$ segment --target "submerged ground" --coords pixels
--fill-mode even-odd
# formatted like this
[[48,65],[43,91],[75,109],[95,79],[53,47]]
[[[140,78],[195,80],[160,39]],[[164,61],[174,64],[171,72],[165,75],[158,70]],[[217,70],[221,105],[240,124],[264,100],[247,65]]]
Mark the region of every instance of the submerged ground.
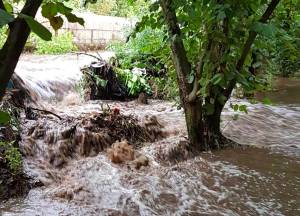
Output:
[[[186,138],[186,132],[182,110],[177,110],[173,103],[169,102],[152,100],[149,105],[140,105],[133,101],[128,102],[95,101],[82,103],[74,90],[74,84],[80,77],[79,66],[89,62],[91,58],[72,55],[64,56],[24,56],[17,68],[17,72],[32,89],[45,108],[58,114],[64,119],[76,117],[84,114],[91,117],[100,112],[104,104],[109,104],[111,109],[117,108],[125,115],[133,114],[142,122],[154,115],[164,127],[163,131],[166,137],[151,143],[144,143],[139,151],[150,158],[150,166],[137,171],[125,165],[113,165],[104,152],[88,157],[77,156],[69,160],[64,167],[51,166],[43,156],[48,149],[45,143],[39,139],[39,157],[26,156],[24,164],[27,172],[43,182],[45,186],[31,190],[27,197],[16,199],[0,204],[0,212],[4,215],[141,215],[291,215],[300,215],[300,98],[295,92],[300,90],[300,81],[281,80],[280,90],[269,95],[274,102],[275,106],[267,106],[260,104],[251,104],[245,100],[234,100],[230,102],[247,104],[249,114],[240,114],[238,120],[231,120],[234,113],[227,104],[222,116],[222,127],[225,135],[242,144],[252,145],[260,148],[235,149],[204,153],[197,157],[171,165],[158,159],[160,154]],[[46,121],[58,135],[61,131],[62,121],[52,117],[45,117]],[[23,133],[21,145],[28,145],[28,134]],[[34,123],[25,119],[22,126],[25,128]],[[62,141],[57,138],[57,143]]]

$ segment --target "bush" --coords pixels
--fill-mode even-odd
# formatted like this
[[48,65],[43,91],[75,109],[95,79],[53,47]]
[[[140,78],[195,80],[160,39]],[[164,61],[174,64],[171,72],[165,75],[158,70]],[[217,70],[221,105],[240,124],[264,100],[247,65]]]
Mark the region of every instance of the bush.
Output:
[[6,162],[8,166],[12,173],[16,173],[21,170],[22,166],[22,158],[18,148],[14,147],[13,142],[0,142],[0,150],[2,151],[0,154],[3,153],[2,155]]
[[127,93],[131,96],[138,96],[138,94],[142,92],[146,92],[149,95],[153,94],[152,93],[151,89],[145,78],[145,77],[137,75],[138,74],[133,74],[130,70],[126,69],[125,70],[121,69],[117,69],[116,71],[117,77],[120,82],[126,86],[129,92]]
[[35,49],[34,53],[39,54],[63,54],[74,51],[79,50],[76,46],[73,41],[73,36],[71,32],[67,32],[65,33],[60,34],[57,36],[53,36],[51,41],[45,41],[33,34],[30,37],[29,41],[32,41],[35,45]]
[[[69,52],[76,51],[78,50],[77,46],[74,44],[73,40],[73,36],[71,32],[65,32],[67,33],[62,33],[57,36],[53,36],[51,41],[45,41],[40,38],[36,35],[35,34],[31,34],[25,46],[25,50],[23,51],[33,52],[36,54],[64,54]],[[0,49],[1,49],[6,40],[7,36],[7,28],[1,28],[0,31]]]
[[[157,73],[160,77],[150,76],[144,77],[148,82],[152,88],[154,92],[154,96],[161,99],[178,99],[178,89],[176,79],[176,73],[173,66],[171,59],[170,53],[170,49],[167,41],[165,41],[166,35],[165,31],[162,29],[153,29],[147,28],[142,31],[136,34],[135,37],[131,37],[127,43],[115,42],[108,45],[108,49],[115,52],[116,60],[112,63],[124,71],[127,71],[127,73],[135,67],[140,68],[144,68],[148,71]],[[167,74],[160,74],[158,73],[163,70],[165,70]]]

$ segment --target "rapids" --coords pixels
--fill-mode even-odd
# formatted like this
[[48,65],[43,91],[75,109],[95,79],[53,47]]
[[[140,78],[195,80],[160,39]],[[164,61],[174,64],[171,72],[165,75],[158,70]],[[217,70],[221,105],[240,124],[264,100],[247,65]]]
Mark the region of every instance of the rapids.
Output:
[[[118,108],[123,115],[135,115],[142,123],[150,116],[155,116],[163,127],[165,138],[143,144],[139,151],[150,159],[150,166],[137,171],[125,165],[116,165],[111,163],[104,152],[83,157],[79,155],[69,160],[64,167],[51,166],[43,155],[48,149],[47,143],[39,140],[39,157],[32,157],[25,155],[24,164],[26,172],[45,184],[44,186],[32,189],[26,198],[12,199],[0,205],[0,213],[5,216],[12,215],[130,215],[248,215],[300,215],[300,103],[298,93],[300,89],[300,81],[292,81],[284,80],[287,88],[281,86],[278,91],[269,95],[276,105],[268,106],[260,104],[252,104],[245,100],[230,100],[222,114],[222,129],[225,135],[239,143],[255,146],[259,148],[233,149],[203,153],[195,158],[173,164],[158,160],[158,155],[185,139],[186,133],[183,111],[178,109],[171,102],[151,100],[149,105],[140,105],[133,101],[129,102],[98,101],[82,102],[74,89],[75,84],[80,78],[79,67],[92,61],[91,57],[73,55],[57,56],[22,56],[16,72],[34,92],[39,95],[41,104],[46,108],[58,114],[63,118],[76,118],[83,115],[92,115],[108,104],[110,108]],[[57,132],[56,142],[62,141],[58,138],[64,127],[62,122],[52,117],[45,117],[43,124],[52,128]],[[234,111],[230,108],[229,103],[247,104],[249,114],[239,114],[238,120],[233,120]],[[22,126],[25,131],[22,135],[21,147],[28,144],[26,130],[34,122],[24,120]]]

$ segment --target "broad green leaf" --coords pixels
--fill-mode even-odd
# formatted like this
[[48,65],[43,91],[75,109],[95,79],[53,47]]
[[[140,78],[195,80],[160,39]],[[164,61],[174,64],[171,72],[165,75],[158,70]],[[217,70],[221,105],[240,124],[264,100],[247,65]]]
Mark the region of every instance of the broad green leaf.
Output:
[[78,17],[75,15],[71,13],[65,14],[66,18],[67,16],[68,21],[72,23],[76,23],[76,22],[83,26],[84,26],[84,22],[85,23],[83,18]]
[[63,19],[59,16],[55,16],[57,17],[53,17],[49,18],[50,23],[54,30],[56,30],[60,29],[63,25]]
[[13,13],[13,7],[10,3],[6,2],[4,4],[5,8],[8,13]]
[[51,2],[44,4],[42,7],[42,13],[43,17],[50,19],[51,18],[57,15],[58,11],[58,9],[57,5],[52,2]]
[[57,8],[58,12],[64,15],[71,14],[72,10],[71,8],[67,7],[62,3],[57,3]]
[[0,10],[0,28],[9,23],[13,21],[14,19],[14,17],[12,15],[1,9]]
[[11,117],[10,116],[7,112],[1,111],[0,112],[0,124],[6,124],[10,121]]
[[52,35],[50,31],[45,27],[41,24],[35,20],[34,21],[33,17],[24,14],[20,14],[20,17],[25,19],[25,20],[29,26],[31,30],[41,38],[44,40],[49,41],[52,39]]

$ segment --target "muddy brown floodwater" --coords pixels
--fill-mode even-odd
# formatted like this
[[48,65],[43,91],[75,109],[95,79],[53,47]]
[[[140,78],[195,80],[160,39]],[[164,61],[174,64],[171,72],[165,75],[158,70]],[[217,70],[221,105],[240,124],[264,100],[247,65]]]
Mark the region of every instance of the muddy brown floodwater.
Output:
[[[47,73],[44,68],[51,68],[57,61],[61,67],[52,70],[68,70],[69,64],[79,64],[77,58],[71,56],[41,57],[30,56],[22,59],[18,68],[18,74],[31,85],[32,89],[42,95],[44,106],[57,113],[64,118],[75,118],[84,114],[100,112],[104,104],[108,104],[112,108],[117,108],[125,115],[133,114],[142,122],[149,116],[156,116],[159,122],[164,126],[163,130],[167,137],[151,143],[144,143],[139,151],[150,159],[150,166],[137,170],[131,168],[125,165],[116,165],[111,163],[104,152],[89,156],[77,156],[70,159],[66,165],[61,167],[57,167],[50,165],[41,153],[39,157],[25,156],[24,163],[26,171],[46,185],[31,190],[26,198],[13,199],[0,204],[1,215],[23,215],[27,216],[36,215],[144,215],[187,215],[288,215],[292,216],[300,215],[300,103],[298,93],[300,89],[300,80],[294,81],[283,80],[288,87],[280,87],[281,90],[270,95],[276,105],[268,106],[260,104],[251,104],[245,100],[233,100],[228,103],[222,115],[222,128],[225,135],[239,143],[254,146],[246,149],[232,149],[203,153],[197,157],[173,164],[163,163],[157,159],[157,153],[164,151],[171,148],[186,137],[186,132],[182,109],[178,110],[172,103],[163,101],[150,100],[149,105],[141,105],[134,102],[121,102],[103,101],[81,102],[73,89],[74,80],[78,80],[78,68],[68,74],[67,80],[71,83],[68,88],[72,94],[67,96],[60,92],[56,103],[52,101],[57,93],[51,90],[50,86],[53,81],[62,85],[65,78],[42,78],[43,85],[39,85],[40,73]],[[247,104],[249,114],[239,114],[238,120],[233,120],[234,111],[230,109],[229,103]],[[62,123],[49,116],[45,124],[56,130],[59,137]],[[45,152],[50,147],[40,140],[38,144],[38,152]],[[27,134],[23,134],[21,145],[26,145]],[[23,126],[25,128],[33,123],[24,119]],[[60,139],[55,139],[53,146],[58,145]],[[32,68],[38,68],[30,74]]]

